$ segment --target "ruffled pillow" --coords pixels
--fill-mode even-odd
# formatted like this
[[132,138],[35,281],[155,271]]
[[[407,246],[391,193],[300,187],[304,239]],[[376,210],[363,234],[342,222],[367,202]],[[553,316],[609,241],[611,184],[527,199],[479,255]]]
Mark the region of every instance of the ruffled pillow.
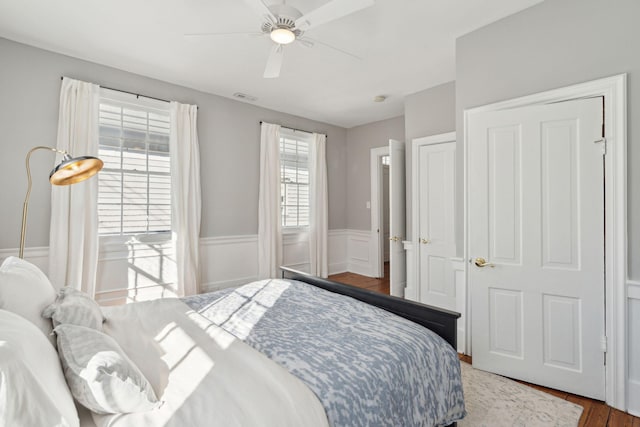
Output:
[[57,335],[58,351],[68,385],[76,400],[95,413],[104,414],[141,412],[150,410],[158,405],[158,400],[150,384],[138,368],[127,356],[115,340],[106,334],[91,328],[69,324],[62,324],[53,329]]
[[51,304],[45,308],[41,315],[47,318],[51,318],[53,323],[54,328],[62,324],[69,324],[86,327],[102,331],[102,324],[104,320],[100,306],[90,297],[85,293],[70,287],[63,287],[58,293],[56,300]]

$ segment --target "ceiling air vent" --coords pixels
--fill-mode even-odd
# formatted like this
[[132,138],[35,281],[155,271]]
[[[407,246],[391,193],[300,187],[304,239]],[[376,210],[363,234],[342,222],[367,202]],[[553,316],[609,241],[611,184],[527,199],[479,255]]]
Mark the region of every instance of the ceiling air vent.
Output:
[[253,102],[257,101],[257,98],[253,96],[246,94],[238,92],[234,93],[232,96],[242,100]]

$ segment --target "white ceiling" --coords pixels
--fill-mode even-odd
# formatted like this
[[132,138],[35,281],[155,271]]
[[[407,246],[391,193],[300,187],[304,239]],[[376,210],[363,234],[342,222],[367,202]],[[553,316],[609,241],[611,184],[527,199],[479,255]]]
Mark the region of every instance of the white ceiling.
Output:
[[[257,97],[256,105],[348,128],[403,114],[405,96],[455,79],[455,38],[542,1],[538,0],[377,0],[374,6],[310,30],[304,35],[359,56],[359,60],[320,44],[307,48],[296,43],[286,46],[281,74],[278,79],[264,79],[262,75],[272,42],[266,37],[252,37],[241,35],[192,38],[183,34],[198,32],[259,32],[262,19],[242,0],[79,0],[0,0],[0,36],[53,51],[226,97],[240,91]],[[287,0],[288,4],[306,14],[329,0]],[[371,101],[375,95],[385,95],[389,98],[381,104]],[[268,5],[278,1],[264,0]]]

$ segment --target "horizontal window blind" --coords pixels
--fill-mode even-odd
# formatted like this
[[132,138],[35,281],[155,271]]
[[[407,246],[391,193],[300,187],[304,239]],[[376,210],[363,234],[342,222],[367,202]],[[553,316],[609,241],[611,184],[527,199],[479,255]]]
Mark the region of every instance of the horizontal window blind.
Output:
[[282,129],[281,133],[280,144],[281,176],[281,203],[282,227],[305,227],[309,226],[310,199],[309,194],[309,146],[310,134],[299,134]]
[[116,100],[101,98],[99,113],[99,156],[104,162],[104,167],[99,175],[99,194],[98,199],[99,233],[103,235],[142,234],[171,231],[171,187],[169,142],[170,132],[170,117],[169,112],[141,105],[137,105]]

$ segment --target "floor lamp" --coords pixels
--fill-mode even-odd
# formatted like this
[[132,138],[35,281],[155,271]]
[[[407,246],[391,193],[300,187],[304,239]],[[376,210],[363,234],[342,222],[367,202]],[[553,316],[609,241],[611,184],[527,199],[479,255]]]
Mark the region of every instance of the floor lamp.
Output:
[[103,166],[103,161],[98,158],[90,156],[84,156],[72,158],[66,151],[59,150],[55,148],[46,146],[38,146],[31,149],[26,156],[26,167],[28,182],[28,186],[23,206],[22,224],[20,241],[19,258],[24,258],[24,250],[27,221],[28,206],[32,183],[30,168],[30,158],[32,153],[37,150],[47,150],[62,154],[64,159],[50,172],[49,181],[54,185],[68,185],[77,183],[86,180],[99,172]]

